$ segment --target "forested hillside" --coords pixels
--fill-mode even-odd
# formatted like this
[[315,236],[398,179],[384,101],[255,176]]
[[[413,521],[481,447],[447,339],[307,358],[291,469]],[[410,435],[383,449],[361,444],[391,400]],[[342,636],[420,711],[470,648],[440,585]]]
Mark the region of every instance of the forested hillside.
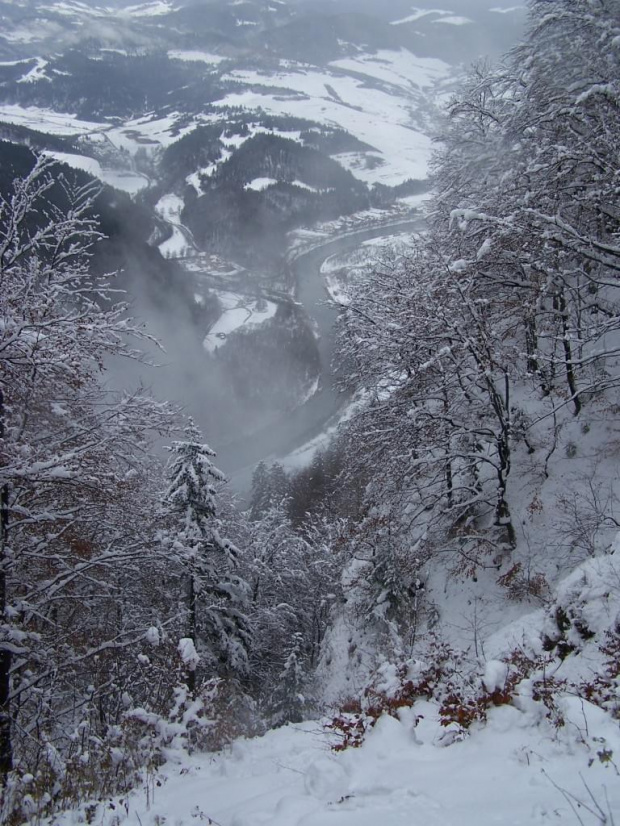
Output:
[[[575,768],[608,771],[610,794],[560,788],[572,822],[612,823],[619,806],[617,755],[620,659],[619,473],[620,323],[620,0],[530,0],[527,36],[499,66],[478,65],[448,108],[433,162],[433,190],[426,229],[408,252],[397,252],[349,283],[340,300],[338,360],[353,402],[328,447],[297,473],[270,462],[257,465],[246,505],[228,499],[215,455],[192,420],[145,391],[116,393],[111,378],[120,361],[139,361],[149,334],[91,260],[107,210],[88,181],[60,179],[48,159],[4,188],[0,206],[0,605],[4,611],[0,652],[0,823],[20,824],[77,807],[84,822],[118,823],[131,816],[127,793],[138,783],[151,795],[165,760],[222,749],[238,738],[322,715],[336,753],[362,747],[371,739],[384,768],[390,725],[406,727],[407,748],[417,748],[433,713],[441,729],[440,745],[487,763],[485,783],[496,782],[486,749],[466,746],[517,729],[537,732],[504,772],[571,759]],[[198,235],[200,212],[221,211],[208,230],[240,214],[237,234],[256,244],[268,225],[282,239],[292,210],[312,214],[315,197],[334,188],[334,215],[363,207],[368,190],[332,159],[279,136],[257,134],[203,180],[185,214]],[[327,799],[319,822],[354,823],[336,819],[366,795],[389,793],[394,826],[404,823],[413,794],[394,798],[386,770],[349,795],[325,772],[303,778],[307,788]],[[197,167],[221,159],[219,133],[204,126],[183,140]],[[188,173],[184,157],[169,149],[161,162],[171,177]],[[288,823],[318,823],[284,802],[277,816]],[[267,370],[261,347],[243,359],[247,370]],[[552,806],[535,810],[536,823],[562,822]],[[235,348],[213,358],[233,359],[252,345],[240,335]],[[251,812],[230,824],[270,823]],[[278,179],[259,191],[246,187],[257,178]],[[429,806],[428,822],[447,823]],[[194,817],[213,823],[199,805]],[[246,206],[225,211],[233,197]]]

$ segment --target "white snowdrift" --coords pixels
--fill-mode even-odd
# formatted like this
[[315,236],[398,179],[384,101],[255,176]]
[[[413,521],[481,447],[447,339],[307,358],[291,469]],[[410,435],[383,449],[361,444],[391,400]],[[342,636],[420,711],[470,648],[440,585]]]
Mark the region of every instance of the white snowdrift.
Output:
[[[170,823],[214,822],[222,826],[377,826],[487,826],[527,824],[577,824],[563,789],[591,804],[580,774],[602,806],[620,811],[620,780],[596,758],[596,738],[602,738],[611,750],[620,750],[618,731],[601,710],[567,697],[564,704],[571,723],[561,732],[545,725],[533,726],[527,714],[512,707],[495,708],[486,727],[475,731],[469,739],[446,748],[440,745],[442,731],[434,706],[425,701],[402,713],[401,719],[381,718],[362,747],[336,754],[330,750],[330,737],[319,722],[288,726],[251,741],[241,740],[219,755],[195,755],[163,771],[163,784],[148,801],[145,792],[137,791],[122,805],[99,804],[95,822],[101,826]],[[57,819],[58,825],[78,822],[78,815],[69,813]]]

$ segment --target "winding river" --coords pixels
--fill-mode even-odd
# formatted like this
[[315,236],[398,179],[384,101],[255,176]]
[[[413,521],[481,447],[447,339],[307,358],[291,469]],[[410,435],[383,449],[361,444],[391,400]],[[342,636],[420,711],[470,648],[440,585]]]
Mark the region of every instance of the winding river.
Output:
[[418,231],[423,228],[423,220],[418,218],[396,221],[336,237],[315,248],[300,254],[292,263],[297,285],[297,298],[315,325],[319,335],[318,345],[321,362],[321,373],[319,389],[307,402],[259,431],[227,445],[218,447],[218,465],[228,474],[236,475],[245,468],[253,467],[261,460],[273,461],[288,454],[317,436],[337,420],[337,415],[350,396],[338,389],[336,376],[331,367],[334,345],[334,327],[338,310],[326,303],[328,297],[320,267],[329,256],[354,250],[367,240]]

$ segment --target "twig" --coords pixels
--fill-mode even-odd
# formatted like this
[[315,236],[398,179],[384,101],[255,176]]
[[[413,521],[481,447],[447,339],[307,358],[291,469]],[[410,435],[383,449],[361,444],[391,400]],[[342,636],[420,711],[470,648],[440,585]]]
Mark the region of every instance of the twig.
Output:
[[609,817],[604,811],[594,796],[592,791],[586,782],[581,773],[578,774],[592,803],[591,806],[586,802],[560,786],[542,768],[542,773],[551,783],[557,791],[559,791],[570,806],[581,826],[586,826],[578,811],[580,807],[595,817],[602,826],[615,826],[614,819],[609,804],[606,787],[603,787],[609,813]]

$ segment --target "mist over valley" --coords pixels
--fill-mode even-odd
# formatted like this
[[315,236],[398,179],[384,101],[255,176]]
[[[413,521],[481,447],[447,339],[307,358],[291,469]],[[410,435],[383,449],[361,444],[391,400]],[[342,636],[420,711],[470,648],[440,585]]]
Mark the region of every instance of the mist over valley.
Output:
[[[227,447],[282,423],[315,395],[329,394],[330,376],[330,318],[317,304],[325,297],[319,273],[299,272],[294,260],[304,248],[352,231],[416,218],[420,198],[427,189],[428,162],[440,121],[439,108],[448,99],[466,63],[515,41],[525,18],[521,9],[492,10],[479,3],[459,4],[459,10],[413,8],[408,4],[349,3],[275,2],[86,3],[9,2],[0,4],[0,134],[5,182],[28,166],[24,147],[48,154],[86,180],[88,174],[105,183],[109,213],[101,227],[108,237],[94,253],[100,271],[119,270],[120,285],[130,289],[134,312],[147,321],[167,352],[154,355],[161,368],[117,379],[130,382],[138,377],[159,395],[179,402],[200,423],[230,470],[242,463],[237,446],[228,465]],[[317,435],[340,406],[315,400],[297,427],[300,439]],[[312,307],[299,300],[301,278],[314,281]],[[271,439],[269,454],[292,448],[292,438],[283,436],[282,446]]]

